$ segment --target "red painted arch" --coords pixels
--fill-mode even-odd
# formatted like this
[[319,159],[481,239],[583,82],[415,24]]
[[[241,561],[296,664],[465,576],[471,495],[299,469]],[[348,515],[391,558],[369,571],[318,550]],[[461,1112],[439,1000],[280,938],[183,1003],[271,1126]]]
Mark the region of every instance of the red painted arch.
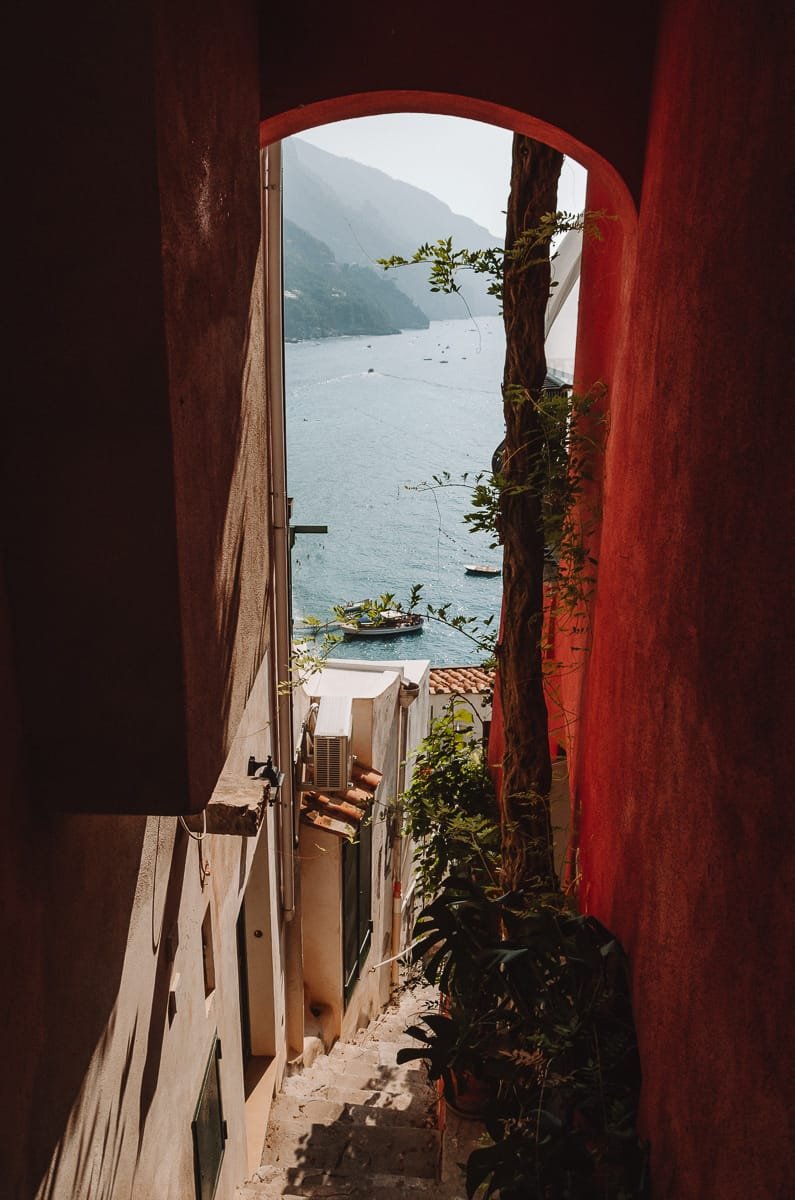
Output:
[[453,93],[407,90],[386,90],[341,95],[288,109],[270,116],[260,123],[260,143],[262,147],[314,127],[354,118],[399,113],[411,113],[445,115],[483,122],[526,135],[553,146],[583,165],[599,184],[600,195],[608,197],[610,211],[619,217],[627,232],[635,229],[637,210],[631,193],[620,173],[606,158],[568,132],[530,114],[492,102]]

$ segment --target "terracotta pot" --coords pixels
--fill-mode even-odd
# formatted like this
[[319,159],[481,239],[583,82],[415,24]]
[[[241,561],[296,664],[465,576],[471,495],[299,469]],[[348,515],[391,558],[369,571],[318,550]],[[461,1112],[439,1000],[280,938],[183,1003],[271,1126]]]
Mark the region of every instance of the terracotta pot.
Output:
[[446,1100],[446,1104],[458,1115],[465,1118],[477,1120],[481,1119],[484,1105],[496,1095],[496,1084],[492,1081],[478,1078],[467,1071],[463,1071],[457,1076],[453,1074],[453,1083],[454,1101]]

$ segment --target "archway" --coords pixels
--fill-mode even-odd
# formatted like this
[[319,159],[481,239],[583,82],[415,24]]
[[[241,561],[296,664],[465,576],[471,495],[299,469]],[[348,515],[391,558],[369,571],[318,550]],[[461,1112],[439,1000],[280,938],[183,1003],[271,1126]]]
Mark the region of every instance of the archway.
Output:
[[[614,166],[596,151],[549,122],[497,104],[455,94],[404,91],[349,94],[290,109],[262,121],[259,141],[263,150],[288,137],[318,125],[354,118],[405,112],[440,114],[485,122],[547,142],[578,161],[589,170],[586,207],[604,211],[619,218],[606,226],[604,242],[588,242],[583,253],[575,374],[575,383],[586,388],[598,379],[610,386],[614,357],[626,323],[626,310],[621,303],[621,281],[629,274],[634,249],[637,215],[630,189]],[[567,674],[562,682],[561,706],[572,712],[578,711],[585,679],[585,662],[580,670]],[[292,1044],[302,1044],[304,1010],[296,995],[287,1007],[288,1035]],[[568,745],[572,806],[576,810],[576,746]],[[499,734],[494,740],[493,759],[500,757]],[[577,828],[576,814],[572,812],[570,828]],[[275,245],[275,233],[271,225],[270,240]],[[271,277],[269,289],[280,286]]]
[[[586,390],[597,380],[606,385],[606,405],[609,410],[613,365],[627,332],[629,311],[622,293],[623,281],[631,277],[634,262],[638,212],[630,188],[616,167],[599,152],[571,133],[545,119],[501,104],[457,93],[407,90],[380,90],[344,94],[285,109],[266,118],[260,125],[261,148],[318,125],[354,118],[405,112],[448,115],[488,123],[544,141],[576,160],[588,170],[586,208],[604,212],[617,219],[604,224],[604,241],[587,241],[583,248],[575,370],[575,387]],[[573,714],[580,710],[586,675],[585,662],[580,670],[568,673],[561,681],[561,708]],[[572,741],[569,765],[572,804],[576,806],[577,746]],[[598,552],[598,529],[594,533],[593,551]],[[576,814],[572,811],[572,826],[576,828]]]

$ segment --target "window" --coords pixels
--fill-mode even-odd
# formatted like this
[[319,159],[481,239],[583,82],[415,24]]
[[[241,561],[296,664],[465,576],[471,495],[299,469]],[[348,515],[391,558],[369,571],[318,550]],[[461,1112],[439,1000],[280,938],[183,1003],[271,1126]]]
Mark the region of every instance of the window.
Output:
[[219,1176],[228,1134],[222,1111],[220,1075],[221,1044],[216,1032],[213,1042],[192,1124],[194,1151],[196,1195],[197,1200],[213,1200]]

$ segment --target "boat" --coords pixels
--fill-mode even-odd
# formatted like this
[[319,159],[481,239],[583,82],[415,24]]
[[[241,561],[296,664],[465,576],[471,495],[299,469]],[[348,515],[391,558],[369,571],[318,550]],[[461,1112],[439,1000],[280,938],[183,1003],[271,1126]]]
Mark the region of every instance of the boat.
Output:
[[361,601],[347,601],[340,605],[336,606],[335,611],[339,612],[344,618],[351,618],[358,617],[364,610],[372,605],[371,601],[366,599]]
[[324,621],[312,617],[296,616],[293,621],[293,627],[295,631],[303,636],[317,636],[336,632],[340,629],[340,621],[352,621],[358,618],[372,603],[368,600],[360,601],[347,601],[340,605],[335,607],[334,615]]
[[351,621],[340,621],[338,627],[347,638],[376,637],[390,637],[399,635],[421,633],[424,627],[424,619],[421,615],[392,609],[386,609],[371,617],[364,613],[357,615]]
[[488,564],[465,564],[465,572],[470,575],[485,576],[500,576],[502,567]]

